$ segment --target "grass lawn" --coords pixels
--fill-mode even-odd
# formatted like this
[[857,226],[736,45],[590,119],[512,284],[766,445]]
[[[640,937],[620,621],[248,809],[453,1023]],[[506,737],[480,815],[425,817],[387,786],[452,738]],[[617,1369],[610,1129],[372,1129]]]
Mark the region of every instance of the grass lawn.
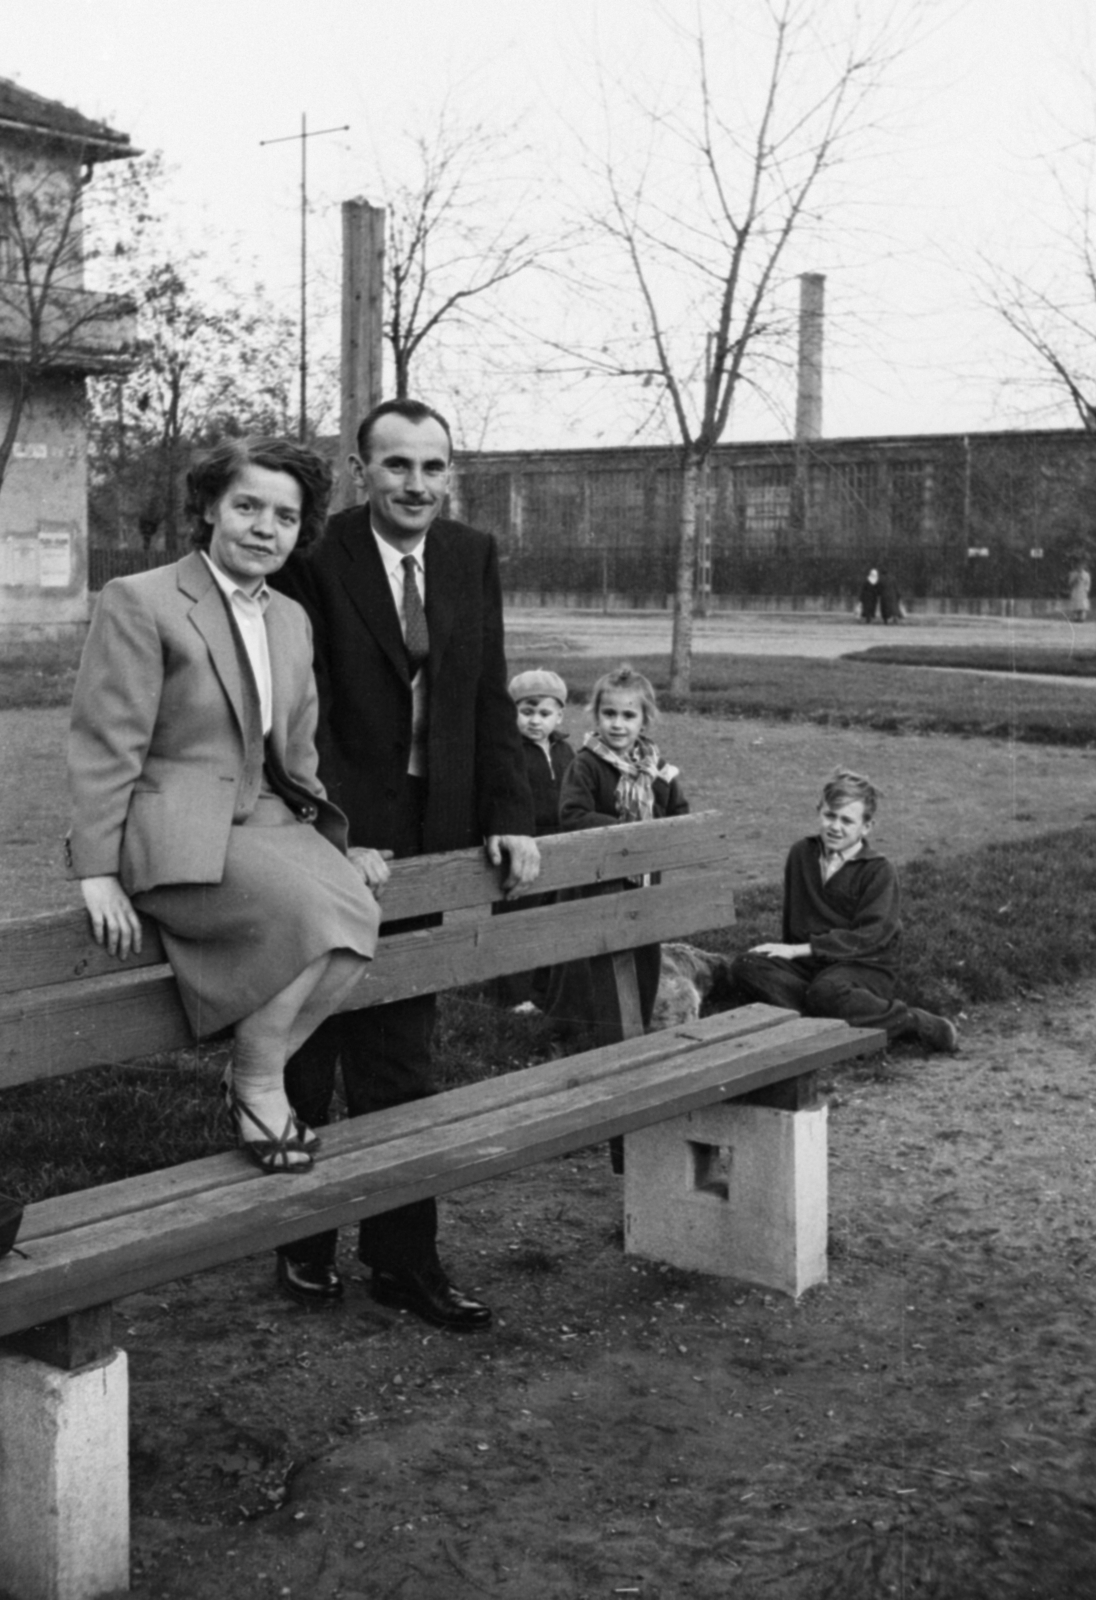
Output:
[[[899,733],[922,732],[1011,738],[1034,743],[1088,745],[1096,741],[1096,696],[1087,685],[1056,684],[1011,677],[967,677],[911,672],[900,666],[868,661],[704,654],[694,658],[691,695],[686,703],[668,695],[669,661],[666,655],[632,657],[632,665],[649,676],[665,708],[690,710],[719,717],[754,717],[780,721],[802,721]],[[512,671],[535,665],[552,667],[564,675],[573,701],[583,702],[598,677],[619,664],[615,659],[541,653],[535,657],[514,653]]]
[[[841,660],[703,654],[693,660],[693,692],[686,703],[668,695],[669,655],[635,656],[631,663],[651,677],[665,709],[687,709],[724,718],[753,717],[900,733],[920,732],[1005,737],[1036,743],[1085,746],[1096,743],[1096,703],[1089,686],[1036,682],[1019,675],[1040,671],[1085,679],[1096,675],[1096,653],[1069,654],[1032,649],[1022,652],[1028,667],[1012,666],[1009,651],[993,647],[962,649],[895,645],[878,647]],[[30,645],[4,655],[0,672],[0,709],[62,707],[70,702],[80,652],[75,642]],[[565,676],[574,702],[583,702],[597,677],[619,663],[616,659],[512,650],[509,667],[515,672],[532,665],[553,667]],[[970,666],[986,672],[1002,671],[1001,679],[905,671],[904,665]]]
[[1033,646],[987,645],[940,646],[898,643],[888,644],[848,653],[842,658],[846,661],[903,666],[934,667],[1012,674],[1048,674],[1063,677],[1096,678],[1096,649],[1086,648],[1063,649]]

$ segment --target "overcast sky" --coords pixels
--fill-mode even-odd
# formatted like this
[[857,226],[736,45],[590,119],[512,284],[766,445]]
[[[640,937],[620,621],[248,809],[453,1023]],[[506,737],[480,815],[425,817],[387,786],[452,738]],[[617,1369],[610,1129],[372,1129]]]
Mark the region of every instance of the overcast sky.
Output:
[[[398,167],[400,131],[422,125],[444,95],[504,129],[523,119],[519,141],[533,167],[563,178],[571,200],[583,192],[572,136],[598,137],[595,67],[633,77],[650,70],[664,48],[664,13],[690,19],[695,6],[641,0],[432,0],[383,5],[374,0],[189,0],[184,6],[135,0],[2,0],[5,24],[0,73],[123,130],[145,150],[160,149],[176,170],[171,193],[177,227],[229,266],[249,255],[274,293],[294,309],[298,250],[298,146],[260,147],[260,141],[296,132],[304,112],[312,129],[349,122],[350,131],[309,142],[316,273],[338,276],[338,202],[356,195],[377,198],[378,162]],[[914,44],[894,68],[872,111],[880,130],[860,143],[850,211],[812,241],[812,256],[793,265],[826,273],[828,315],[824,415],[828,435],[892,434],[1075,423],[1023,383],[1014,340],[981,303],[976,279],[980,257],[1046,272],[1068,229],[1045,163],[1092,125],[1088,0],[931,0]],[[497,408],[486,442],[502,446],[619,442],[635,416],[600,385],[581,393],[533,383],[519,402]],[[785,409],[743,402],[732,419],[731,438],[780,437],[788,422]],[[864,0],[868,19],[904,7]],[[737,0],[722,0],[722,13],[734,15]]]

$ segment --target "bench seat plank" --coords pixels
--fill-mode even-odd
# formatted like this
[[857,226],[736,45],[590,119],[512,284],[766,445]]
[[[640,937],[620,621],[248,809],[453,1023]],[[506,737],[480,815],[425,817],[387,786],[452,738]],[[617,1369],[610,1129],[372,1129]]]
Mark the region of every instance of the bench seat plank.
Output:
[[[465,986],[503,973],[518,972],[568,959],[618,951],[677,936],[702,918],[706,927],[727,926],[734,918],[731,873],[727,866],[690,869],[641,890],[624,890],[498,916],[458,916],[441,926],[384,938],[354,1000],[359,1006]],[[36,989],[0,1001],[0,1087],[191,1045],[194,1040],[167,967],[144,967],[117,972],[109,974]]]
[[[454,1123],[519,1102],[529,1105],[578,1082],[577,1073],[600,1077],[607,1082],[626,1069],[653,1060],[670,1064],[702,1046],[754,1035],[789,1022],[789,1012],[769,1005],[755,1004],[573,1056],[560,1058],[445,1091],[443,1095],[413,1101],[359,1118],[342,1120],[323,1129],[324,1153],[338,1154],[425,1132],[438,1121],[440,1105],[447,1120]],[[27,1209],[20,1233],[21,1242],[177,1200],[221,1186],[228,1187],[254,1182],[255,1169],[233,1150],[37,1202]]]
[[[37,1234],[33,1207],[28,1211],[30,1258],[0,1261],[0,1335],[98,1303],[223,1263],[326,1227],[339,1226],[431,1194],[442,1194],[774,1082],[884,1047],[885,1035],[826,1020],[795,1017],[786,1012],[757,1018],[759,1027],[726,1035],[695,1025],[511,1075],[519,1092],[544,1074],[554,1086],[538,1094],[505,1093],[495,1105],[492,1092],[504,1079],[451,1091],[419,1106],[431,1112],[430,1121],[377,1141],[375,1126],[390,1112],[341,1124],[325,1136],[325,1153],[309,1173],[215,1183],[142,1210],[128,1210],[45,1236]],[[642,1044],[642,1059],[625,1066],[614,1053]],[[486,1093],[487,1109],[474,1109],[475,1090]],[[453,1121],[449,1107],[459,1097],[465,1113]],[[45,1203],[58,1215],[65,1198]],[[211,1157],[213,1164],[241,1158]]]

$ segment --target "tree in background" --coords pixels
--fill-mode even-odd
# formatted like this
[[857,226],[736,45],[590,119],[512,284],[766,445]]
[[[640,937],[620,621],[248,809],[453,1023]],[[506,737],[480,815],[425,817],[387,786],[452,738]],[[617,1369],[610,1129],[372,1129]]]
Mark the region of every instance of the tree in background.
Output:
[[[1037,217],[1026,214],[1022,240],[1032,253],[1029,261],[1019,268],[1007,269],[999,260],[983,262],[982,294],[1022,343],[1028,358],[1023,376],[1024,383],[1056,405],[1065,398],[1086,430],[1096,431],[1096,145],[1096,132],[1068,136],[1062,149],[1044,163],[1048,189],[1066,222],[1045,233]],[[1092,98],[1094,85],[1087,83],[1088,99]]]
[[101,483],[113,474],[115,489],[128,490],[130,509],[145,547],[161,529],[167,554],[177,555],[181,540],[181,479],[191,450],[218,437],[253,432],[292,433],[295,392],[295,334],[291,320],[265,303],[260,287],[246,293],[220,279],[202,287],[202,257],[145,263],[134,285],[139,331],[138,359],[132,371],[123,378],[99,381],[94,397],[96,478]]
[[404,179],[382,182],[386,220],[384,333],[394,360],[394,393],[401,398],[409,395],[412,366],[444,325],[446,333],[491,340],[492,324],[484,299],[495,309],[492,291],[533,267],[543,255],[528,221],[536,209],[526,186],[512,192],[511,162],[516,152],[512,129],[500,133],[481,122],[462,122],[444,102],[430,131],[411,134],[412,162]]
[[89,292],[84,286],[84,267],[93,250],[85,241],[83,223],[84,202],[99,153],[63,146],[59,152],[43,139],[14,140],[9,133],[0,160],[0,362],[10,380],[10,407],[0,441],[0,484],[2,488],[28,400],[49,376],[104,368],[124,355],[119,335],[130,306],[124,297]]
[[[272,306],[261,285],[241,286],[238,277],[210,276],[204,251],[172,248],[159,200],[166,176],[161,155],[133,164],[101,198],[98,223],[105,235],[116,234],[119,246],[108,254],[112,280],[123,285],[137,308],[138,342],[131,371],[92,384],[92,527],[98,535],[136,536],[146,549],[161,533],[166,554],[176,556],[182,543],[182,479],[191,451],[221,436],[260,432],[295,432],[297,334],[292,319]],[[325,391],[333,387],[328,373]]]
[[[811,0],[761,0],[712,9],[708,20],[702,3],[690,28],[665,17],[664,49],[647,33],[644,52],[657,63],[659,83],[649,91],[631,81],[603,91],[606,129],[603,150],[589,159],[601,198],[586,214],[591,243],[578,282],[579,292],[605,310],[598,337],[552,342],[567,361],[578,357],[580,375],[624,378],[648,391],[651,414],[667,419],[680,447],[682,480],[675,577],[671,686],[679,694],[690,688],[698,502],[705,462],[725,431],[739,384],[766,385],[765,363],[787,342],[793,320],[780,306],[791,241],[818,230],[829,179],[867,127],[866,107],[897,47],[887,26],[865,38],[854,17],[843,33],[836,9]],[[758,62],[757,32],[767,41],[767,71],[746,78],[741,64]],[[675,83],[670,64],[684,53],[685,68]]]

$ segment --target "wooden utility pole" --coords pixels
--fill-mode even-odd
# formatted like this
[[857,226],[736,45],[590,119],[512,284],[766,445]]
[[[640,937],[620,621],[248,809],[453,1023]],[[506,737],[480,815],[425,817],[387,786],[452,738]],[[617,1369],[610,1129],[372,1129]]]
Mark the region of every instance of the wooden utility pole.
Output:
[[303,444],[308,438],[308,339],[307,316],[307,226],[308,204],[307,173],[307,142],[309,138],[340,131],[349,131],[349,125],[316,130],[308,130],[306,115],[302,113],[300,134],[260,141],[260,147],[296,140],[300,140],[301,154],[300,199],[300,307],[299,408],[298,437]]
[[335,501],[339,509],[358,503],[359,496],[346,468],[347,457],[356,450],[356,431],[361,420],[382,397],[383,275],[384,264],[385,210],[360,199],[343,203],[343,284],[342,307],[340,469]]

